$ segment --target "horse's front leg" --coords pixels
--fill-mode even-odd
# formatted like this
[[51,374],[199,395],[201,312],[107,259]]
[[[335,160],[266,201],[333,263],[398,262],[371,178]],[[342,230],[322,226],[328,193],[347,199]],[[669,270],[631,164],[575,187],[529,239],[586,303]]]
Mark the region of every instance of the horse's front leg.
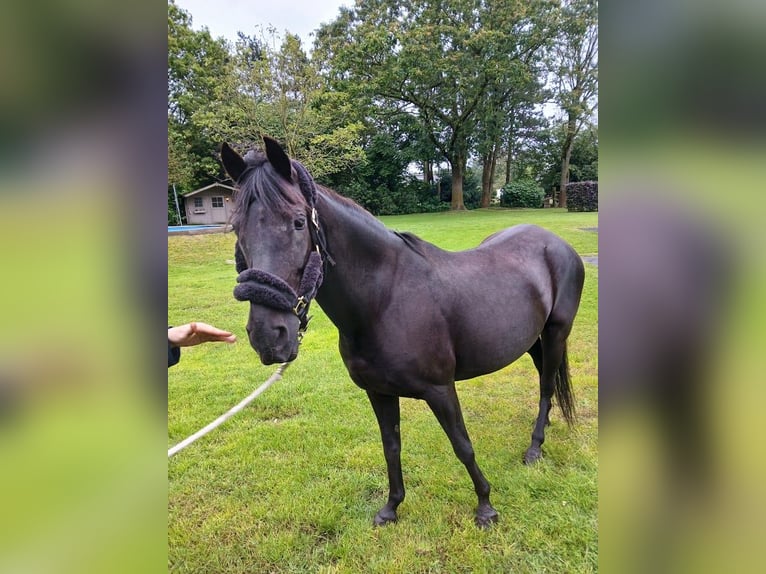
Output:
[[404,498],[405,494],[402,474],[400,454],[401,450],[401,439],[399,426],[400,422],[400,412],[399,397],[383,395],[370,391],[366,391],[371,403],[377,419],[380,429],[389,482],[389,497],[385,506],[379,510],[374,519],[374,525],[381,526],[397,520],[396,509]]

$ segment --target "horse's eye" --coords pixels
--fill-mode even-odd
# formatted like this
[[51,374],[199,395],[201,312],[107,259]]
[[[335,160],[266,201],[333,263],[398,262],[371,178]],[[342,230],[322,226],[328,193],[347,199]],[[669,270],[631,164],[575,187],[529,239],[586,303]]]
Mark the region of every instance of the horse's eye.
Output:
[[294,220],[294,228],[297,230],[301,230],[305,228],[306,223],[305,219],[301,218]]

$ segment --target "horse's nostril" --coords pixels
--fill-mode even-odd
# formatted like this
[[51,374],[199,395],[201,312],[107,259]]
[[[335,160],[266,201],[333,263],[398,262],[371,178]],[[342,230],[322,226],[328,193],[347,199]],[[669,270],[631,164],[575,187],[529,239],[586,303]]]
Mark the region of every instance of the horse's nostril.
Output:
[[288,333],[286,326],[279,326],[273,329],[276,333],[275,342],[275,347],[279,348],[283,346],[287,343]]

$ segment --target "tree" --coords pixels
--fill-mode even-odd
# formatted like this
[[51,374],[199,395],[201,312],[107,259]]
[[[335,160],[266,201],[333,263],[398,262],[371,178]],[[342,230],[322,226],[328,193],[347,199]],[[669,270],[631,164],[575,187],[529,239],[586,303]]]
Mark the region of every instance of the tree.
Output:
[[580,131],[573,142],[570,163],[570,181],[574,182],[591,181],[598,181],[598,135],[596,126],[592,126],[588,128]]
[[[547,123],[536,101],[530,99],[526,99],[512,105],[507,116],[507,122],[505,130],[505,138],[506,162],[504,178],[504,183],[507,184],[511,182],[514,176],[514,171],[521,173],[525,171],[519,168],[523,163],[523,158],[527,157],[532,154],[537,154],[544,145],[546,137]],[[539,182],[540,170],[532,170],[531,174],[526,172],[526,177],[533,177]]]
[[331,55],[332,77],[350,91],[364,94],[372,102],[393,104],[400,112],[416,119],[422,132],[452,168],[452,209],[464,209],[463,180],[480,111],[491,93],[502,102],[511,92],[506,79],[514,75],[524,58],[537,49],[545,36],[541,26],[551,2],[523,2],[519,0],[499,0],[492,2],[464,0],[362,0],[354,8],[342,10],[338,19],[322,29],[317,40],[325,45],[324,51]]
[[224,39],[213,39],[206,28],[200,31],[192,30],[192,17],[170,0],[168,8],[168,181],[186,189],[212,180],[221,169],[214,157],[215,143],[207,137],[194,116],[215,96],[220,84],[225,82],[230,71],[228,50]]
[[566,207],[566,185],[569,180],[569,167],[574,139],[595,110],[598,79],[597,48],[598,39],[597,16],[597,0],[566,0],[562,10],[562,18],[561,31],[553,52],[556,83],[557,102],[566,117],[566,128],[560,155],[561,169],[559,206]]
[[530,51],[517,70],[516,75],[506,77],[506,87],[501,93],[494,90],[488,94],[487,100],[481,111],[477,127],[477,149],[483,165],[481,207],[489,207],[494,182],[497,162],[504,148],[506,152],[505,184],[510,182],[514,152],[522,146],[524,142],[539,125],[539,105],[545,97],[539,69],[534,60],[537,51]]
[[[562,121],[536,131],[533,137],[528,138],[516,157],[514,172],[518,177],[531,177],[541,185],[546,192],[559,186],[561,179],[561,152],[567,129],[566,122]],[[598,135],[596,126],[589,126],[588,129],[581,130],[573,141],[569,167],[571,181],[595,180],[598,176]]]
[[288,32],[275,49],[278,39],[272,29],[270,38],[257,39],[240,33],[232,57],[234,72],[196,116],[212,139],[231,142],[242,149],[259,148],[262,135],[274,137],[284,145],[289,155],[303,162],[315,178],[321,178],[347,168],[363,159],[363,151],[360,145],[360,136],[363,126],[357,121],[346,96],[326,89],[325,83],[316,66],[304,51],[299,37]]

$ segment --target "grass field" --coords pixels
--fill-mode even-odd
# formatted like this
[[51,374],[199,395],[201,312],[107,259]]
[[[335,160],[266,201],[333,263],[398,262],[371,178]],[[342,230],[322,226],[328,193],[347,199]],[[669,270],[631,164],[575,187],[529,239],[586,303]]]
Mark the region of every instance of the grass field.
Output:
[[[371,519],[386,500],[388,484],[377,424],[365,394],[350,381],[337,350],[338,333],[317,305],[312,306],[313,318],[297,359],[278,382],[239,415],[168,461],[168,565],[170,571],[225,573],[296,572],[474,572],[596,572],[598,560],[597,507],[597,346],[598,268],[588,264],[581,307],[569,340],[569,355],[579,420],[568,430],[556,406],[546,438],[543,461],[530,469],[521,463],[536,414],[538,395],[537,373],[528,355],[497,373],[458,383],[461,403],[480,466],[493,487],[492,502],[500,514],[500,523],[483,532],[472,524],[476,500],[469,477],[425,403],[402,398],[402,464],[407,495],[399,510],[399,523],[374,529]],[[276,368],[262,366],[246,337],[247,305],[232,298],[236,274],[233,263],[234,234],[168,237],[168,325],[200,320],[235,332],[240,340],[236,345],[205,345],[184,350],[180,364],[168,370],[168,446],[173,445],[229,409],[269,377]],[[598,226],[598,214],[571,214],[561,210],[487,210],[380,218],[389,228],[412,232],[448,250],[471,248],[497,229],[524,222],[538,223],[568,240],[581,255],[598,254],[598,234],[583,229]]]

